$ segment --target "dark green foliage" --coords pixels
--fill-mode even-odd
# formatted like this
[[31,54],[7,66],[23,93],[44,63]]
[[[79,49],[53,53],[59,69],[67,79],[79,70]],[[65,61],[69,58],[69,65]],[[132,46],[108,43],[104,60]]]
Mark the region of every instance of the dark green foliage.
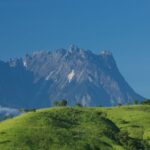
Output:
[[150,99],[146,99],[148,100],[143,100],[141,103],[141,104],[146,105],[150,105]]
[[76,105],[76,106],[81,107],[83,107],[81,103],[78,102]]
[[68,103],[67,100],[63,99],[65,100],[61,100],[60,102],[60,106],[67,106]]
[[67,106],[68,103],[67,100],[63,99],[64,100],[54,101],[53,104],[55,106]]
[[123,147],[127,150],[148,150],[147,147],[148,149],[148,144],[146,142],[142,140],[136,139],[129,137],[128,132],[124,131],[120,132],[120,133],[116,135],[116,140],[117,138],[122,146],[123,144]]
[[119,108],[121,105],[122,107],[122,103],[118,103]]
[[120,124],[125,124],[129,123],[129,122],[121,119],[120,122]]
[[140,102],[138,100],[134,100],[134,104],[136,105]]
[[19,112],[23,113],[28,112],[36,112],[36,109],[35,108],[25,109],[21,108],[20,110],[19,108]]

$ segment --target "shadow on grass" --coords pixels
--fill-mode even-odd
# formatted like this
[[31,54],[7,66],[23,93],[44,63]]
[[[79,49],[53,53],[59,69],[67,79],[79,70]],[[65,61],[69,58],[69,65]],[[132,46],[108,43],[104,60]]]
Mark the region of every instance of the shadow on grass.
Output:
[[4,141],[0,141],[0,144],[5,144],[11,142],[10,140],[6,140]]

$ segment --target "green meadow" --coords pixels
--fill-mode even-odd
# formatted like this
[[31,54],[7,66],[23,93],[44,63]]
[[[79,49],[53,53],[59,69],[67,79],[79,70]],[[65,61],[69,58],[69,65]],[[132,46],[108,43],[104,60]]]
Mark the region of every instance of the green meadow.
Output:
[[29,112],[21,115],[17,117],[0,122],[0,150],[150,150],[150,105],[137,105],[133,106],[129,106],[105,107],[52,107],[52,108],[36,110],[35,112]]

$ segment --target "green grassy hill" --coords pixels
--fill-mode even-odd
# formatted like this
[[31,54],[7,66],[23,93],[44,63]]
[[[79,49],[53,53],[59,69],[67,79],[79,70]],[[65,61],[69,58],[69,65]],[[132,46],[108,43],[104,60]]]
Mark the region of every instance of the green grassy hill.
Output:
[[91,108],[73,107],[57,107],[46,109],[37,110],[36,112],[30,112],[9,120],[0,123],[0,150],[137,150],[141,149],[145,150],[149,150],[150,140],[150,106],[141,106],[126,106],[107,108],[100,108],[96,107]]

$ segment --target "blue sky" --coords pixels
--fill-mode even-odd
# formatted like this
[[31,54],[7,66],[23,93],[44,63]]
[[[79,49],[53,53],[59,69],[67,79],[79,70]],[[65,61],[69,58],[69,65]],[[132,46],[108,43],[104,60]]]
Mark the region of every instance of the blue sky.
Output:
[[150,97],[150,0],[83,0],[0,0],[0,59],[5,60],[9,59],[11,57],[18,57],[22,56],[26,53],[30,53],[39,50],[50,50],[63,47],[63,48],[67,48],[70,43],[76,43],[79,47],[92,50],[98,52],[104,49],[106,49],[112,52],[117,62],[119,68],[121,72],[126,79],[135,90],[136,91],[146,97]]

